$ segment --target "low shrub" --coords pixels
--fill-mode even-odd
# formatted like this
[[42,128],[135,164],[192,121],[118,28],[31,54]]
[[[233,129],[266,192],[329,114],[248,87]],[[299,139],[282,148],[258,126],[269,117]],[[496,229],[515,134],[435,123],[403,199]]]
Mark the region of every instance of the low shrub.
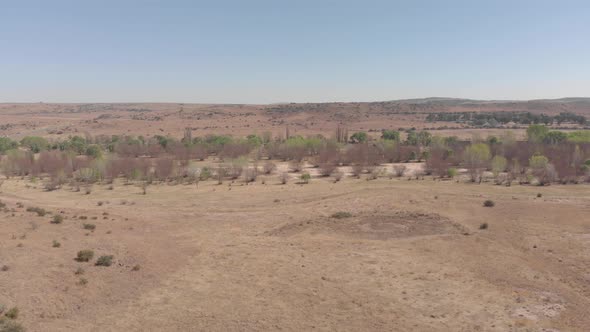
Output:
[[301,173],[301,178],[302,182],[306,184],[309,183],[310,179],[311,179],[311,175],[308,173],[303,173],[302,175]]
[[53,240],[52,247],[57,248],[61,247],[61,243],[55,240]]
[[0,331],[3,332],[24,332],[25,330],[23,326],[16,322],[11,320],[8,320],[0,319]]
[[289,176],[287,172],[284,172],[279,175],[279,179],[282,185],[286,184],[288,182]]
[[94,252],[91,250],[82,250],[77,253],[77,257],[76,260],[80,262],[87,262],[91,260],[94,256]]
[[94,264],[97,266],[109,266],[112,264],[112,260],[114,256],[110,255],[106,255],[99,257],[96,263]]
[[96,229],[96,225],[94,224],[88,223],[84,223],[83,225],[83,229],[88,230],[94,231]]
[[28,212],[32,212],[37,213],[38,216],[44,216],[48,213],[45,209],[37,207],[29,207],[25,210]]
[[276,165],[273,163],[269,161],[266,161],[263,166],[263,170],[264,174],[270,175],[268,174],[270,174],[276,169]]
[[482,223],[479,227],[479,229],[483,230],[488,229],[488,223]]
[[60,224],[62,223],[64,219],[62,215],[58,214],[55,214],[51,220],[51,223],[54,224]]
[[458,172],[456,168],[449,168],[447,171],[447,176],[450,178],[455,178],[453,177],[457,176]]
[[491,200],[485,200],[483,204],[484,207],[493,207],[495,206],[495,202]]
[[338,211],[340,212],[333,213],[331,216],[331,218],[340,219],[348,218],[352,217],[352,214],[348,212],[342,211]]
[[393,166],[394,174],[398,177],[402,177],[406,171],[407,167],[404,165],[395,165]]
[[14,319],[18,318],[19,312],[19,311],[18,307],[14,307],[10,309],[5,313],[6,318]]

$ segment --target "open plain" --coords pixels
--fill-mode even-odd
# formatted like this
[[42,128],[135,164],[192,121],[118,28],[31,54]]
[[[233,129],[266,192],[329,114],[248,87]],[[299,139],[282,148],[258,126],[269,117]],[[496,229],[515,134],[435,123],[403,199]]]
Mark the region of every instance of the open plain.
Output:
[[[46,192],[25,180],[13,179],[4,182],[0,200],[7,205],[0,219],[0,264],[10,267],[0,273],[0,303],[19,306],[22,323],[31,331],[272,330],[521,331],[585,331],[590,324],[590,224],[590,195],[587,186],[511,187],[445,181],[393,179],[363,180],[348,178],[336,183],[321,178],[304,185],[293,183],[282,185],[270,178],[263,184],[202,183],[197,186],[152,185],[145,196],[137,186],[116,184],[112,190],[97,185],[91,195],[65,190]],[[77,250],[92,249],[99,255],[114,255],[114,264],[108,268],[74,260]],[[43,217],[25,210],[32,205],[51,212]],[[64,216],[62,224],[50,224],[51,214]],[[332,218],[335,212],[350,212],[347,218]],[[481,204],[491,198],[496,204],[492,209]],[[95,223],[95,230],[84,230],[83,223]],[[51,247],[54,240],[60,242],[60,248]],[[77,268],[85,269],[83,274],[75,275]]]

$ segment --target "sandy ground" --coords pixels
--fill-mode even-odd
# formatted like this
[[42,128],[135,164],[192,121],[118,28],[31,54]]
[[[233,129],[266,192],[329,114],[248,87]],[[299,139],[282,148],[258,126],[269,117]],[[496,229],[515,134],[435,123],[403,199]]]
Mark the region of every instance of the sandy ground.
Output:
[[[0,200],[8,205],[0,215],[0,266],[7,265],[9,270],[0,272],[0,304],[21,309],[18,320],[30,331],[244,331],[249,330],[320,331],[587,331],[590,323],[590,191],[588,185],[536,187],[465,184],[448,181],[393,179],[382,178],[371,181],[347,178],[337,184],[325,179],[314,179],[308,185],[279,185],[276,174],[254,184],[202,182],[198,185],[152,185],[145,196],[137,186],[116,184],[113,191],[97,185],[89,196],[66,189],[43,193],[41,185],[18,179],[7,180],[1,188]],[[63,224],[50,224],[51,215],[39,216],[24,209],[34,205],[65,216]],[[96,257],[89,264],[75,261],[77,250],[93,249]],[[114,255],[114,264],[109,267],[93,266],[99,255]],[[336,219],[329,216],[338,211],[351,212],[352,218]],[[497,203],[492,209],[481,206],[487,198]],[[95,231],[83,230],[83,222],[96,224]],[[62,243],[60,248],[51,247],[53,239]],[[81,275],[73,274],[79,266],[86,271]],[[488,229],[480,230],[481,223],[488,223]],[[80,277],[88,281],[84,286],[79,283]]]

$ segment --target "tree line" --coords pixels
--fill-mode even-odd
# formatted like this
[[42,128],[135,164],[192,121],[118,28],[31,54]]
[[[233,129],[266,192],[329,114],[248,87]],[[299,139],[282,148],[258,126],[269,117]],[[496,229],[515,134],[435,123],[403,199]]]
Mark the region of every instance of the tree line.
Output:
[[558,115],[553,116],[544,114],[534,114],[530,112],[503,112],[447,112],[429,113],[426,118],[426,121],[433,122],[449,122],[466,123],[475,126],[489,126],[494,127],[511,123],[527,125],[532,124],[544,124],[546,125],[568,123],[573,124],[586,125],[588,122],[585,116],[567,112],[563,112]]
[[[395,163],[390,176],[404,176],[406,168],[403,164],[410,162],[424,162],[423,175],[431,175],[438,178],[454,178],[463,168],[472,182],[482,182],[487,174],[491,174],[496,183],[509,185],[515,182],[523,184],[574,183],[590,181],[590,130],[567,133],[551,130],[542,125],[532,125],[528,127],[526,141],[518,141],[509,132],[499,137],[491,136],[484,140],[463,141],[455,137],[432,136],[428,131],[408,131],[403,141],[398,131],[384,130],[379,138],[371,139],[366,133],[356,132],[342,142],[337,138],[291,136],[287,138],[273,137],[269,134],[234,137],[222,135],[210,135],[194,138],[189,133],[181,140],[157,135],[148,139],[141,136],[74,136],[67,139],[53,142],[41,137],[29,136],[17,142],[5,137],[0,138],[0,169],[4,176],[28,176],[33,179],[44,178],[46,189],[55,190],[68,183],[78,188],[99,182],[112,183],[117,179],[147,185],[155,181],[185,183],[194,183],[213,178],[219,182],[242,178],[247,182],[255,181],[258,175],[276,173],[275,160],[289,162],[290,172],[302,172],[307,163],[317,168],[321,176],[342,178],[340,166],[348,166],[355,178],[367,173],[371,179],[383,175],[383,163]],[[212,157],[216,162],[205,167],[197,162]]]

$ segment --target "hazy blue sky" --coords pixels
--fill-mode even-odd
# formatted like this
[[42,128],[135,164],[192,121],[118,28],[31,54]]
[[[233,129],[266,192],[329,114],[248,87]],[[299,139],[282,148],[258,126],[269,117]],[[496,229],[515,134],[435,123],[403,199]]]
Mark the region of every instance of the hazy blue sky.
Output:
[[445,96],[490,99],[518,99],[590,96],[590,1],[499,0],[431,1],[340,1],[317,0],[168,1],[0,0],[0,102],[76,102],[131,101],[259,103],[297,101],[365,101],[434,96]]

